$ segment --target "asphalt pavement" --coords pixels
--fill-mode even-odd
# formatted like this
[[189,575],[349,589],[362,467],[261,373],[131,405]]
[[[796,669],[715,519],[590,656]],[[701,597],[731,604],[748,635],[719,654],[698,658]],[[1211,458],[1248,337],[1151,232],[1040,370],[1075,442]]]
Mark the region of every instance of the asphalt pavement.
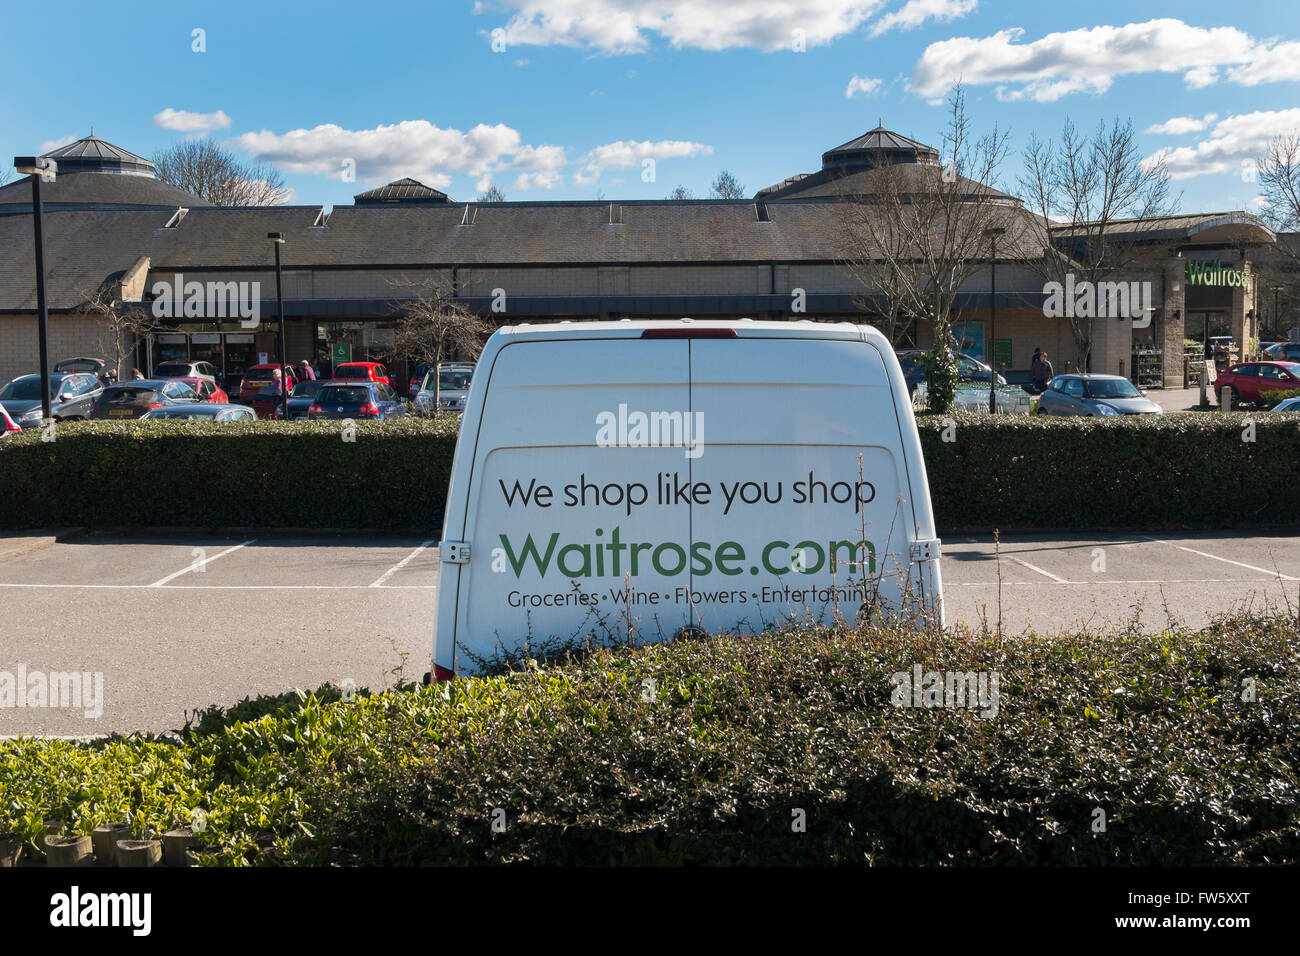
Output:
[[[181,727],[188,712],[212,703],[228,706],[246,697],[316,687],[327,681],[379,688],[401,679],[418,681],[429,665],[437,592],[437,552],[434,542],[414,537],[240,537],[71,538],[0,536],[0,675],[83,674],[79,707],[9,706],[0,691],[0,736],[39,734],[80,737],[139,730],[161,732]],[[1293,533],[1055,536],[949,537],[944,540],[942,565],[948,621],[976,628],[1001,624],[1005,632],[1047,634],[1083,627],[1120,632],[1136,621],[1145,629],[1202,624],[1215,615],[1246,608],[1295,608],[1300,600],[1300,540]]]

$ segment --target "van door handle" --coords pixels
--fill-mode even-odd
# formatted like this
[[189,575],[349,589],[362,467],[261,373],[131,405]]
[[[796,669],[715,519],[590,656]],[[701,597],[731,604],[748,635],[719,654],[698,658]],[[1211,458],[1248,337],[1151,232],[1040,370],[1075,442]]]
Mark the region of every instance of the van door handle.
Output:
[[450,564],[467,564],[470,558],[471,547],[469,542],[459,541],[443,541],[440,547],[440,554],[442,562]]

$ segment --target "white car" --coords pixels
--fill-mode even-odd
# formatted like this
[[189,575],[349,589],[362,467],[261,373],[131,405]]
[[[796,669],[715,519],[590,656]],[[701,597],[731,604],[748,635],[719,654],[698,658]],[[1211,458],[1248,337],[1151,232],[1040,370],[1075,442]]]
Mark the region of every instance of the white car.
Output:
[[427,372],[413,401],[414,412],[419,415],[429,416],[434,413],[435,393],[438,410],[463,413],[475,368],[474,363],[442,363]]
[[475,661],[564,641],[658,641],[707,633],[752,634],[796,621],[873,618],[943,621],[939,554],[925,463],[902,369],[886,337],[870,326],[840,323],[677,320],[503,327],[486,342],[458,436],[446,505],[430,680],[473,671]]

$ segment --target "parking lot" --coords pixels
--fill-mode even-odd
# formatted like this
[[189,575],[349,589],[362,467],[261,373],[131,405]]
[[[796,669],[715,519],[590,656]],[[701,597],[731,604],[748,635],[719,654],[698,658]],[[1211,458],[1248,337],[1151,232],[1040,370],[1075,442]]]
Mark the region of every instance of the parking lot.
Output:
[[[352,679],[360,686],[384,687],[398,676],[417,681],[428,668],[436,595],[437,554],[434,542],[413,537],[117,538],[0,537],[0,671],[102,673],[103,714],[88,718],[84,708],[0,708],[0,735],[39,734],[81,736],[140,730],[160,732],[182,726],[186,712],[213,703],[229,706],[242,698]],[[1292,534],[1156,536],[1135,534],[1078,537],[1012,536],[995,546],[990,537],[946,537],[942,565],[949,622],[995,626],[1000,608],[1005,630],[1046,634],[1080,626],[1119,629],[1139,615],[1144,627],[1159,629],[1172,620],[1194,626],[1239,607],[1296,606],[1300,575],[1300,540]]]

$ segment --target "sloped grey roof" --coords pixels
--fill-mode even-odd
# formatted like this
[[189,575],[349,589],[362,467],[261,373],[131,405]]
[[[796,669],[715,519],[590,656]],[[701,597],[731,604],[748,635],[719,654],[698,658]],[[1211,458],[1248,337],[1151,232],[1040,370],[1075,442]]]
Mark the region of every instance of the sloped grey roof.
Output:
[[411,178],[407,177],[394,181],[382,186],[356,195],[353,200],[358,204],[364,204],[421,201],[444,202],[450,201],[448,195]]
[[[922,191],[942,172],[938,167],[927,164],[901,164],[859,169],[852,171],[841,168],[824,169],[815,173],[789,179],[760,191],[756,199],[796,199],[868,196],[877,194],[897,180],[905,193]],[[964,196],[986,196],[1015,201],[1014,197],[964,177],[958,177]]]
[[[148,207],[156,209],[174,209],[180,206],[192,207],[209,205],[205,200],[157,180],[140,176],[100,175],[92,172],[68,173],[60,166],[56,181],[41,183],[42,203],[47,211],[57,208],[115,208]],[[0,187],[0,217],[11,215],[30,216],[32,191],[28,176]]]
[[58,163],[59,173],[89,171],[146,176],[152,177],[156,171],[152,162],[92,135],[42,154],[46,158],[52,158]]
[[938,150],[880,126],[824,153],[822,157],[823,166],[843,165],[847,163],[922,162],[937,163],[939,158]]

